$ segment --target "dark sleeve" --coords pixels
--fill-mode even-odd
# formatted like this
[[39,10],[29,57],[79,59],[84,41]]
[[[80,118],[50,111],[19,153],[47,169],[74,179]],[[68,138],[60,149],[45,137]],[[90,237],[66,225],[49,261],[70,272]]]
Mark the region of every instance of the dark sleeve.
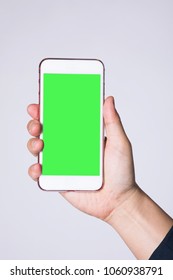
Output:
[[156,249],[152,254],[149,259],[150,260],[173,260],[173,227],[172,227],[165,237]]

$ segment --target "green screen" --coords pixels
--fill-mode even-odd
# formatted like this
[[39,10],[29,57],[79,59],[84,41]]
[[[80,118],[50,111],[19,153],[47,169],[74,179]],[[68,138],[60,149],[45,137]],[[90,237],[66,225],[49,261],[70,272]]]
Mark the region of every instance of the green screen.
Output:
[[44,74],[43,81],[43,139],[44,143],[42,169],[42,175],[76,175],[93,176],[100,175],[100,87],[101,77],[97,74]]

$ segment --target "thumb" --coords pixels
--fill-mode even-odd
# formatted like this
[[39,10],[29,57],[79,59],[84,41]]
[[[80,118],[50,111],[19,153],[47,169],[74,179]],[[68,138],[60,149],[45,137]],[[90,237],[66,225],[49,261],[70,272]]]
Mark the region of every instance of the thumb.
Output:
[[110,143],[116,143],[123,140],[127,139],[126,133],[125,132],[119,115],[115,108],[114,101],[114,97],[112,96],[108,96],[110,97],[107,97],[104,103],[103,110],[104,122],[106,131],[107,141],[108,139]]

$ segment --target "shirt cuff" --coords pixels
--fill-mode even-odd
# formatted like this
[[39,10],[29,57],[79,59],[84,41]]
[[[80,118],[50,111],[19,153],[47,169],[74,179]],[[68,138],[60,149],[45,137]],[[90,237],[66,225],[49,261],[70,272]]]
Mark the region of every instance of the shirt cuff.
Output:
[[169,231],[165,237],[159,245],[152,254],[149,259],[150,260],[173,260],[173,226]]

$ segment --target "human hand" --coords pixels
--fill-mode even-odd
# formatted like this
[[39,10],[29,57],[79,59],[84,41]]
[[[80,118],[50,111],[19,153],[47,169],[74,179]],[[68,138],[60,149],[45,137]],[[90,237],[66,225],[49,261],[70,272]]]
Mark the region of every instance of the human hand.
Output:
[[[123,128],[120,118],[115,108],[113,97],[110,96],[106,98],[103,107],[103,111],[104,123],[107,137],[105,137],[104,144],[104,166],[103,185],[98,191],[67,191],[59,192],[62,196],[74,206],[80,210],[88,214],[106,221],[108,220],[112,212],[116,210],[116,207],[120,206],[125,200],[133,194],[137,187],[135,180],[134,168],[131,144],[128,139]],[[35,104],[32,104],[27,107],[28,112],[33,119],[28,123],[27,128],[29,132],[32,136],[38,137],[41,132],[41,125],[39,121],[39,105]],[[40,153],[43,148],[43,141],[38,138],[31,138],[27,145],[30,152],[36,156]],[[37,180],[41,174],[41,167],[38,163],[31,166],[28,170],[29,175],[35,180]]]

